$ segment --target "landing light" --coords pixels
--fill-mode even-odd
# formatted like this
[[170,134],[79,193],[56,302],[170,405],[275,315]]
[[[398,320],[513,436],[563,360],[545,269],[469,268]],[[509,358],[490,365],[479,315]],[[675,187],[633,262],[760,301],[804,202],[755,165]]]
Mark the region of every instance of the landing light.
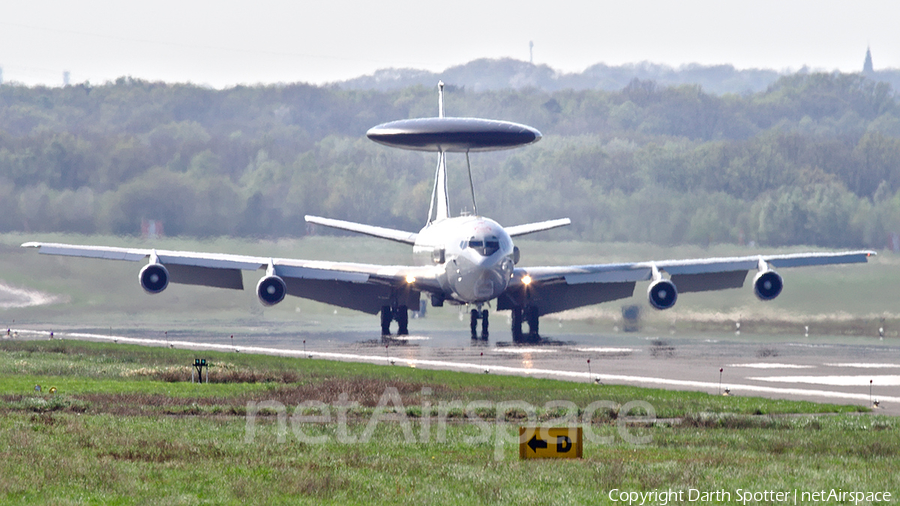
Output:
[[522,283],[527,286],[528,284],[529,286],[532,281],[532,278],[528,275],[526,275],[522,277]]
[[406,281],[408,284],[412,284],[415,283],[416,279],[413,275],[407,275],[406,277]]

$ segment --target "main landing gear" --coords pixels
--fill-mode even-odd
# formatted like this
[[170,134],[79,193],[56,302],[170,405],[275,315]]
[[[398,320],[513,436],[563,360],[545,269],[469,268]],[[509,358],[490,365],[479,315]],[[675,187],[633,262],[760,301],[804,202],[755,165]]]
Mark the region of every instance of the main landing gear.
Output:
[[[537,306],[526,306],[522,307],[514,307],[512,310],[512,335],[514,343],[537,342],[540,340],[539,329],[539,314]],[[529,331],[527,335],[523,334],[522,325],[526,322],[528,323]]]
[[478,339],[477,329],[478,325],[478,320],[481,319],[482,323],[482,332],[481,339],[487,340],[489,336],[489,311],[486,309],[472,309],[470,313],[471,317],[470,321],[471,335],[471,339]]
[[390,306],[383,306],[381,310],[381,322],[382,336],[391,336],[391,329],[390,329],[392,321],[396,321],[398,324],[398,330],[397,335],[400,336],[409,334],[408,327],[408,307],[403,305],[393,308]]

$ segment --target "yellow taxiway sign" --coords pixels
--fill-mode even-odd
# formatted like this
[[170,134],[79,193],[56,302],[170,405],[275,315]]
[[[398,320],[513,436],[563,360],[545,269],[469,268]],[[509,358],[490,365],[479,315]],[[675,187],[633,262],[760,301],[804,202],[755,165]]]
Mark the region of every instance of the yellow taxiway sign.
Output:
[[545,458],[582,458],[583,447],[582,442],[582,428],[568,427],[557,428],[527,427],[519,427],[520,440],[519,453],[520,459]]

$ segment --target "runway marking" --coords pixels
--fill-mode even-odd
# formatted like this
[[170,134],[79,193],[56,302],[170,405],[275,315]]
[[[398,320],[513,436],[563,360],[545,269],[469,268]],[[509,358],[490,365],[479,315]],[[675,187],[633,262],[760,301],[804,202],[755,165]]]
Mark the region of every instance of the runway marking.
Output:
[[900,364],[858,363],[827,363],[823,365],[835,367],[858,368],[900,368]]
[[790,364],[772,363],[749,363],[747,364],[731,364],[727,367],[744,368],[769,369],[804,369],[815,368],[815,366],[807,365]]
[[431,337],[426,336],[412,335],[395,335],[393,336],[389,336],[389,339],[393,341],[422,341],[431,340]]
[[642,351],[638,349],[626,348],[604,347],[596,347],[594,348],[575,348],[579,351],[584,352],[609,353],[624,353],[637,352]]
[[[552,370],[478,364],[474,363],[405,358],[387,355],[364,355],[348,353],[324,352],[206,343],[200,343],[184,341],[136,338],[85,333],[56,333],[60,338],[64,336],[77,338],[138,344],[184,348],[247,352],[274,355],[291,356],[369,362],[385,364],[391,361],[402,363],[417,367],[424,366],[481,372],[485,371],[530,376],[544,376],[591,381],[597,379],[608,382],[624,382],[652,386],[670,386],[709,391],[715,391],[721,386],[716,382],[709,382],[626,375],[594,374],[583,372]],[[757,385],[728,383],[728,386],[734,394],[759,393],[821,397],[826,398],[864,401],[868,404],[869,398],[868,393],[856,393],[797,388],[772,387]],[[19,335],[28,334],[50,336],[48,331],[18,330]],[[900,397],[889,397],[879,396],[881,402],[900,403]],[[885,386],[881,382],[877,386]]]
[[554,349],[544,348],[531,348],[506,347],[502,348],[495,348],[490,351],[505,353],[555,353],[559,350]]
[[849,376],[830,375],[828,376],[783,376],[761,377],[752,377],[747,379],[758,381],[793,383],[802,383],[833,386],[858,386],[862,387],[870,385],[870,381],[877,386],[900,386],[900,376],[890,375],[862,376],[863,375]]

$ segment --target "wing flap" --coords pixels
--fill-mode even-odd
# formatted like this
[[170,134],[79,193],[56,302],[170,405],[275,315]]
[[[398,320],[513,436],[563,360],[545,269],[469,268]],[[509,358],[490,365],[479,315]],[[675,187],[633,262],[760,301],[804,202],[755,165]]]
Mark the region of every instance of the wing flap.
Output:
[[204,267],[174,264],[164,264],[170,276],[170,282],[174,283],[205,286],[220,288],[234,289],[243,290],[243,280],[241,270],[237,269],[231,269]]
[[680,274],[671,276],[671,280],[675,285],[679,293],[685,293],[729,289],[742,287],[748,271],[737,271],[715,272],[693,274]]
[[868,258],[877,254],[873,251],[855,251],[849,252],[810,254],[782,255],[762,257],[774,267],[778,268],[783,267],[793,267],[836,264],[851,263],[864,263],[868,261]]
[[678,261],[649,262],[673,276],[682,275],[690,275],[707,274],[734,271],[746,271],[757,268],[760,257],[753,257],[751,258],[736,258],[732,259],[726,258],[718,258]]
[[539,316],[595,304],[631,297],[635,289],[636,282],[607,282],[605,283],[583,283],[579,284],[553,283],[546,284],[538,283],[526,287],[520,284],[510,287],[497,301],[497,310],[506,310],[531,304],[537,307]]
[[[362,284],[353,282],[324,279],[310,279],[289,278],[285,280],[287,294],[337,306],[373,314],[377,314],[383,306],[390,304],[393,289],[391,286],[374,284]],[[419,292],[414,290],[408,290],[400,294],[399,303],[404,304],[411,308],[419,308]]]
[[633,282],[650,279],[651,274],[651,269],[648,267],[634,267],[636,268],[616,269],[612,269],[604,271],[583,273],[577,273],[567,274],[563,276],[567,284],[572,285],[580,284],[597,283]]
[[167,266],[181,265],[179,266],[213,269],[258,270],[266,265],[265,259],[238,255],[232,255],[209,253],[181,252],[158,250],[157,257],[162,264]]
[[275,269],[276,274],[286,279],[288,278],[308,280],[326,280],[347,282],[354,283],[366,283],[369,279],[369,274],[361,272],[353,272],[335,269],[330,269],[276,264]]
[[670,260],[638,263],[638,265],[654,265],[672,275],[681,274],[695,274],[756,269],[760,260],[770,264],[776,268],[781,268],[854,263],[863,263],[876,253],[870,250],[859,250],[857,251],[831,252],[818,252],[772,255],[762,255],[683,260]]

